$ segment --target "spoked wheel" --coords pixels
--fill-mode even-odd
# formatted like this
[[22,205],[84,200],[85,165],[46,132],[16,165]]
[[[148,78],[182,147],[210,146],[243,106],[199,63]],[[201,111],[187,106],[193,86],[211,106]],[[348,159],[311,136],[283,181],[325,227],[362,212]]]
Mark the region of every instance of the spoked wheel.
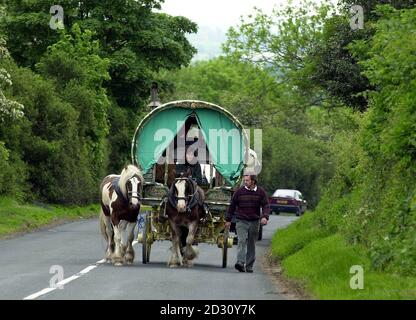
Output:
[[151,229],[151,223],[150,218],[151,218],[149,213],[148,212],[145,216],[143,228],[142,252],[142,260],[143,264],[149,263],[150,259],[151,243],[152,245],[151,240],[150,238],[152,230]]
[[227,266],[228,247],[228,244],[229,230],[227,229],[225,230],[224,231],[223,239],[222,254],[222,268],[226,268]]

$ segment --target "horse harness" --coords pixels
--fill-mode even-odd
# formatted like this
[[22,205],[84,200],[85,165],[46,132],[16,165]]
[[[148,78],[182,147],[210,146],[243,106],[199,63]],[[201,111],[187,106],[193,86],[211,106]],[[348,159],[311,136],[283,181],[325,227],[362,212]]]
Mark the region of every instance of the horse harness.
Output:
[[[128,191],[128,195],[127,200],[123,194],[119,185],[120,177],[117,177],[112,183],[112,188],[113,186],[115,193],[116,191],[117,196],[126,202],[131,198],[136,198],[139,200],[141,199],[139,190],[136,195],[133,195],[133,193],[132,191]],[[141,178],[136,174],[134,174],[129,180],[135,177],[139,179],[141,182]]]
[[[184,177],[186,178],[176,178],[169,191],[168,200],[171,205],[175,208],[177,207],[178,200],[185,200],[186,206],[186,213],[190,213],[193,208],[199,203],[197,202],[201,202],[198,195],[198,186],[195,181],[188,177]],[[184,180],[188,182],[191,187],[191,194],[187,196],[182,197],[178,197],[175,192],[175,183],[180,180]]]

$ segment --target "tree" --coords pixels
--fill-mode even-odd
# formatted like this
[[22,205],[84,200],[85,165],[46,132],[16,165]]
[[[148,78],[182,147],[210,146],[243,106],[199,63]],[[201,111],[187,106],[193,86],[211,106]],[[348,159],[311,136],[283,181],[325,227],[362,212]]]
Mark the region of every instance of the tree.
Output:
[[[148,97],[148,89],[152,80],[152,72],[157,71],[161,68],[172,69],[188,64],[196,50],[190,44],[186,38],[185,34],[196,32],[196,24],[183,17],[175,17],[151,11],[160,7],[161,0],[127,0],[120,4],[120,2],[108,0],[100,1],[86,1],[64,0],[59,3],[63,7],[65,17],[64,24],[66,29],[71,29],[76,22],[82,30],[90,30],[94,32],[101,45],[102,51],[99,56],[110,59],[110,73],[111,79],[107,81],[107,86],[119,105],[137,110],[138,106]],[[8,3],[6,19],[0,24],[8,38],[11,55],[19,65],[34,67],[49,46],[59,40],[59,33],[49,27],[49,22],[52,16],[49,11],[54,2],[49,0],[33,1],[12,0]]]
[[[26,192],[24,197],[26,200],[36,198],[40,200],[49,201],[57,203],[81,203],[91,199],[91,184],[88,180],[88,175],[84,176],[84,181],[76,176],[85,174],[84,167],[79,160],[82,149],[77,136],[76,125],[77,113],[70,104],[64,102],[58,97],[56,89],[51,81],[47,81],[26,68],[19,68],[14,64],[10,64],[9,70],[13,77],[13,85],[10,94],[14,99],[25,105],[25,116],[0,128],[0,140],[4,141],[6,147],[9,151],[9,159],[17,163],[22,162],[26,165],[23,176],[24,181],[20,181]],[[78,198],[80,192],[83,188],[83,194]]]
[[[8,194],[20,199],[22,198],[22,194],[26,191],[25,185],[26,175],[25,166],[19,158],[9,150],[0,135],[0,194]],[[5,95],[5,91],[10,89],[13,85],[10,74],[7,70],[7,66],[11,63],[8,50],[7,50],[4,39],[0,37],[0,121],[1,127],[5,127],[18,121],[24,116],[24,106],[17,101],[8,99]]]
[[[374,23],[381,17],[375,12],[376,6],[385,3],[390,3],[398,9],[415,7],[416,1],[398,0],[374,0],[358,2],[354,0],[342,0],[339,14],[325,20],[324,24],[322,41],[317,42],[311,53],[311,58],[314,68],[312,69],[311,76],[312,81],[328,92],[330,96],[338,100],[342,103],[360,111],[366,111],[368,103],[364,93],[368,90],[373,89],[368,80],[362,73],[364,69],[358,63],[358,61],[348,49],[348,45],[355,41],[362,40],[369,41],[372,37],[374,33]],[[365,25],[363,30],[353,30],[350,25],[351,15],[349,11],[352,5],[358,5],[363,7]]]
[[[3,91],[7,86],[11,86],[12,84],[11,76],[10,75],[5,68],[0,68],[0,123],[4,123],[7,119],[15,119],[23,116],[23,109],[24,109],[23,105],[15,101],[10,100],[5,97]],[[5,45],[6,45],[4,38],[0,38],[0,59],[4,60],[9,58],[9,53]]]
[[332,16],[324,22],[324,27],[322,33],[322,40],[316,43],[310,54],[310,58],[312,62],[312,66],[310,74],[310,79],[318,86],[327,92],[328,96],[339,101],[339,104],[343,104],[351,107],[356,110],[365,111],[367,107],[367,99],[361,94],[371,88],[367,78],[362,75],[362,69],[357,60],[348,49],[348,45],[355,40],[362,39],[368,39],[372,32],[370,28],[363,30],[352,30],[350,26],[349,14]]
[[162,89],[161,100],[166,101],[185,99],[196,99],[208,101],[223,106],[229,110],[239,118],[241,122],[248,126],[260,128],[270,123],[272,110],[280,93],[273,77],[267,72],[258,67],[246,62],[236,61],[229,58],[221,57],[207,61],[195,62],[192,66],[175,71],[162,71],[159,76]]
[[270,71],[275,75],[276,81],[284,87],[286,91],[302,91],[304,97],[308,97],[297,107],[301,109],[308,106],[320,104],[322,100],[323,91],[316,90],[316,86],[310,77],[312,65],[310,59],[310,54],[313,50],[317,42],[321,41],[323,24],[326,18],[330,15],[333,8],[329,5],[318,6],[311,1],[305,1],[302,7],[296,7],[291,1],[288,6],[281,9],[274,9],[272,14],[268,15],[257,9],[254,14],[242,19],[240,25],[236,28],[230,28],[227,35],[227,40],[223,47],[224,52],[228,55],[243,61],[248,61]]
[[348,0],[341,0],[340,3],[343,9],[349,9],[353,5],[358,5],[363,6],[365,19],[368,21],[375,21],[379,19],[380,15],[376,11],[376,7],[380,5],[384,5],[386,4],[390,5],[394,8],[399,9],[414,8],[416,5],[416,0],[368,0],[364,1]]
[[[154,73],[162,69],[176,69],[188,64],[196,51],[186,38],[186,34],[196,32],[197,25],[184,17],[175,17],[155,12],[163,1],[157,0],[127,0],[122,2],[107,0],[102,1],[94,0],[82,1],[64,0],[59,2],[64,11],[64,28],[69,32],[76,23],[83,32],[89,30],[93,32],[91,39],[99,40],[99,56],[109,60],[108,72],[110,77],[104,81],[104,86],[107,90],[112,115],[123,113],[125,120],[121,129],[119,120],[110,116],[110,136],[119,138],[110,140],[109,149],[112,169],[119,171],[116,166],[125,162],[126,156],[130,154],[129,144],[119,139],[130,140],[137,123],[133,123],[137,113],[141,112],[148,99],[150,85],[154,78]],[[83,72],[83,67],[76,63],[72,66],[65,62],[58,67],[51,62],[48,70],[35,68],[49,48],[59,41],[61,36],[59,30],[53,30],[48,26],[52,16],[49,11],[54,2],[50,0],[31,1],[11,0],[7,2],[6,15],[0,22],[0,30],[6,34],[11,55],[19,66],[25,66],[56,79],[56,83],[59,88],[61,81],[65,84],[68,96],[83,113],[81,119],[85,117],[85,110],[92,110],[88,107],[82,108],[90,103],[85,97],[89,96],[84,90],[72,83],[67,85],[67,80],[79,77]],[[69,79],[63,79],[57,73],[61,71]],[[105,106],[108,101],[100,100]],[[78,95],[75,90],[84,91]],[[88,128],[87,120],[83,129]],[[120,111],[120,107],[128,110]],[[76,70],[76,65],[82,68]],[[90,102],[96,104],[99,100]],[[89,115],[84,119],[91,119]]]
[[317,108],[304,111],[296,109],[298,101],[302,101],[300,94],[293,94],[277,83],[273,73],[249,62],[239,61],[229,57],[222,57],[211,60],[197,62],[186,68],[176,71],[163,71],[159,76],[165,90],[161,93],[161,98],[164,102],[181,99],[193,99],[204,100],[215,103],[225,108],[238,118],[247,129],[253,128],[262,129],[263,138],[262,157],[263,168],[259,178],[261,183],[270,193],[279,188],[293,188],[301,190],[307,198],[311,207],[315,206],[318,201],[323,187],[332,175],[333,167],[330,161],[329,143],[336,127],[338,131],[356,130],[350,126],[350,111],[343,109],[335,110],[331,119],[325,110]]
[[416,166],[416,95],[416,84],[415,80],[416,68],[416,41],[414,35],[416,31],[416,8],[397,10],[390,6],[382,6],[372,13],[378,17],[373,26],[373,34],[371,38],[354,41],[348,48],[354,56],[373,89],[366,93],[368,97],[368,109],[362,116],[359,132],[339,138],[333,146],[336,171],[317,210],[317,219],[323,228],[339,232],[351,243],[359,243],[367,247],[373,268],[403,275],[414,275],[416,262],[414,236],[416,221],[416,190],[415,186]]
[[64,100],[72,104],[79,113],[78,128],[78,134],[84,141],[90,156],[90,167],[97,177],[104,175],[107,161],[106,140],[109,131],[108,120],[108,111],[110,104],[106,91],[103,87],[104,81],[109,80],[109,59],[99,57],[99,42],[92,40],[93,33],[89,30],[82,32],[78,25],[74,24],[70,33],[63,32],[59,41],[48,48],[47,52],[36,66],[40,73],[48,78],[53,79]]
[[[62,32],[58,41],[49,48],[36,66],[39,75],[27,68],[20,68],[10,60],[7,68],[13,76],[13,86],[8,93],[14,99],[25,105],[25,115],[18,121],[0,127],[0,140],[5,141],[5,147],[9,150],[8,159],[19,159],[27,164],[25,185],[29,186],[32,196],[42,200],[56,203],[79,204],[95,201],[98,195],[97,185],[106,172],[108,157],[107,137],[108,133],[108,110],[110,103],[102,83],[108,78],[109,61],[99,56],[99,42],[93,40],[91,31],[82,31],[75,23],[71,32]],[[27,198],[32,197],[28,192]]]

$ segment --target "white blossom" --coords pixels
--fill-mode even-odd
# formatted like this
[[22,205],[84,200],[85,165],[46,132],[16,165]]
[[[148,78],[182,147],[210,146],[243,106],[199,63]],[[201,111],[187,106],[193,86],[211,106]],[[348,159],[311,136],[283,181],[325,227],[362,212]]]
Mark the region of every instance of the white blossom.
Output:
[[0,68],[0,122],[4,122],[6,118],[15,119],[22,117],[24,114],[23,110],[24,106],[16,101],[10,100],[5,97],[3,90],[6,86],[11,86],[12,84],[11,77],[9,73],[4,68]]

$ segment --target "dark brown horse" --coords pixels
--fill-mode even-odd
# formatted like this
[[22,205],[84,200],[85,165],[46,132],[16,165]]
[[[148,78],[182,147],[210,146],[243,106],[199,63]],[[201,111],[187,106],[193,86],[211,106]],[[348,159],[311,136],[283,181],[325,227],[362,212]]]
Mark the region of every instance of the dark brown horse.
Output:
[[141,193],[144,181],[141,171],[137,167],[132,165],[127,165],[123,170],[120,175],[110,175],[105,177],[102,182],[100,187],[101,193],[101,202],[100,223],[102,235],[107,242],[106,261],[114,263],[117,267],[125,263],[132,264],[134,259],[134,250],[132,244],[134,232],[141,203]]
[[[203,204],[205,196],[203,190],[199,187],[195,181],[188,177],[176,178],[169,191],[169,198],[166,207],[166,213],[168,217],[171,228],[171,241],[172,239],[171,255],[168,262],[168,266],[173,267],[184,265],[185,266],[192,266],[193,260],[197,257],[197,253],[196,249],[192,247],[200,219],[205,215]],[[181,239],[187,230],[186,240],[181,243]]]

